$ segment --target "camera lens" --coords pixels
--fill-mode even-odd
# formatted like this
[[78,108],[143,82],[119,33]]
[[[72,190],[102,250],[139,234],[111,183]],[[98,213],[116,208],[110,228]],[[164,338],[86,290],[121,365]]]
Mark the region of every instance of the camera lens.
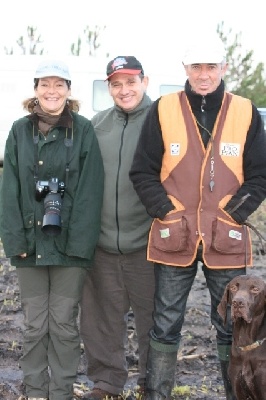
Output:
[[43,220],[42,231],[49,236],[56,236],[60,234],[61,230],[61,217],[62,199],[61,195],[58,193],[48,193],[44,199],[44,215]]

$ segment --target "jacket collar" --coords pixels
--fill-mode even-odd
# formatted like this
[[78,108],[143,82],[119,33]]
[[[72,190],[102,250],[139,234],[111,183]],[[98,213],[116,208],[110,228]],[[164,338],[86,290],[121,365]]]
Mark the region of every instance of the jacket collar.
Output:
[[[73,117],[67,105],[65,107],[60,116],[58,121],[55,126],[60,127],[71,128],[72,126]],[[38,126],[39,117],[38,116],[36,113],[32,113],[28,115],[27,114],[27,118],[33,122],[35,126]]]
[[204,100],[204,110],[207,111],[214,109],[220,108],[221,106],[224,95],[225,87],[223,79],[220,84],[214,92],[210,93],[205,96],[200,95],[196,93],[192,90],[188,80],[187,80],[185,84],[185,92],[187,96],[189,102],[193,111],[201,111],[201,108]]
[[145,93],[144,94],[142,100],[136,108],[132,110],[127,112],[122,109],[119,106],[115,105],[115,110],[118,116],[118,117],[125,118],[125,115],[132,116],[138,115],[141,112],[152,104],[152,101],[149,96]]

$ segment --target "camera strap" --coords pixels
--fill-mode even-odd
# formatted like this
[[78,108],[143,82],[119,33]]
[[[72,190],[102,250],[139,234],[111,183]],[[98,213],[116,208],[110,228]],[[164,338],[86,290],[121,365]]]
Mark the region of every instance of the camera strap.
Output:
[[70,152],[71,148],[73,145],[73,120],[71,130],[70,128],[66,128],[66,136],[64,140],[64,143],[67,148],[67,157],[65,173],[65,186],[68,187],[69,170],[70,156]]
[[[66,135],[64,141],[64,143],[67,149],[66,159],[65,176],[65,186],[68,187],[69,170],[70,158],[70,154],[71,148],[73,145],[73,120],[72,122],[72,127],[70,128],[66,128]],[[34,124],[33,125],[33,132],[34,154],[34,178],[36,183],[38,180],[39,165],[38,148],[39,138],[39,134],[38,130]]]

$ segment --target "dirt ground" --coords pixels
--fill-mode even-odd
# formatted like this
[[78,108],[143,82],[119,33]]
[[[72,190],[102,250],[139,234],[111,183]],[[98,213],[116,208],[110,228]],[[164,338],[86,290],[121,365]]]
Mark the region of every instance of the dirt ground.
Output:
[[[209,295],[200,266],[188,301],[185,322],[184,322],[182,345],[178,355],[176,371],[176,384],[173,394],[176,399],[206,399],[210,400],[225,399],[216,351],[215,331],[210,322],[210,302]],[[0,329],[0,400],[14,400],[24,393],[22,381],[22,373],[19,367],[19,359],[22,354],[22,341],[23,319],[19,296],[19,291],[15,269],[11,266],[0,247],[0,316],[1,320]],[[129,315],[128,330],[129,339],[127,353],[129,369],[129,376],[124,395],[133,394],[137,376],[137,361],[138,357],[133,315]],[[75,387],[78,398],[93,385],[87,379],[85,374],[86,368],[86,360],[81,346],[81,358]],[[247,272],[266,278],[265,256],[255,256],[254,267]]]

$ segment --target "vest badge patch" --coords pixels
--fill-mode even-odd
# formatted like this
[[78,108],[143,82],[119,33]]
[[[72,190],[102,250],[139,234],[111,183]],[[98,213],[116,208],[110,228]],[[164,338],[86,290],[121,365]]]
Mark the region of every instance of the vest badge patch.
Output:
[[170,146],[170,152],[172,156],[176,156],[180,155],[180,143],[171,143]]
[[169,237],[170,237],[170,233],[169,228],[164,229],[160,230],[160,235],[162,239]]
[[220,145],[220,155],[223,156],[239,157],[240,153],[240,144],[236,143],[227,143],[221,142]]
[[229,233],[229,237],[233,239],[240,240],[242,240],[242,234],[239,232],[234,230],[230,230]]

